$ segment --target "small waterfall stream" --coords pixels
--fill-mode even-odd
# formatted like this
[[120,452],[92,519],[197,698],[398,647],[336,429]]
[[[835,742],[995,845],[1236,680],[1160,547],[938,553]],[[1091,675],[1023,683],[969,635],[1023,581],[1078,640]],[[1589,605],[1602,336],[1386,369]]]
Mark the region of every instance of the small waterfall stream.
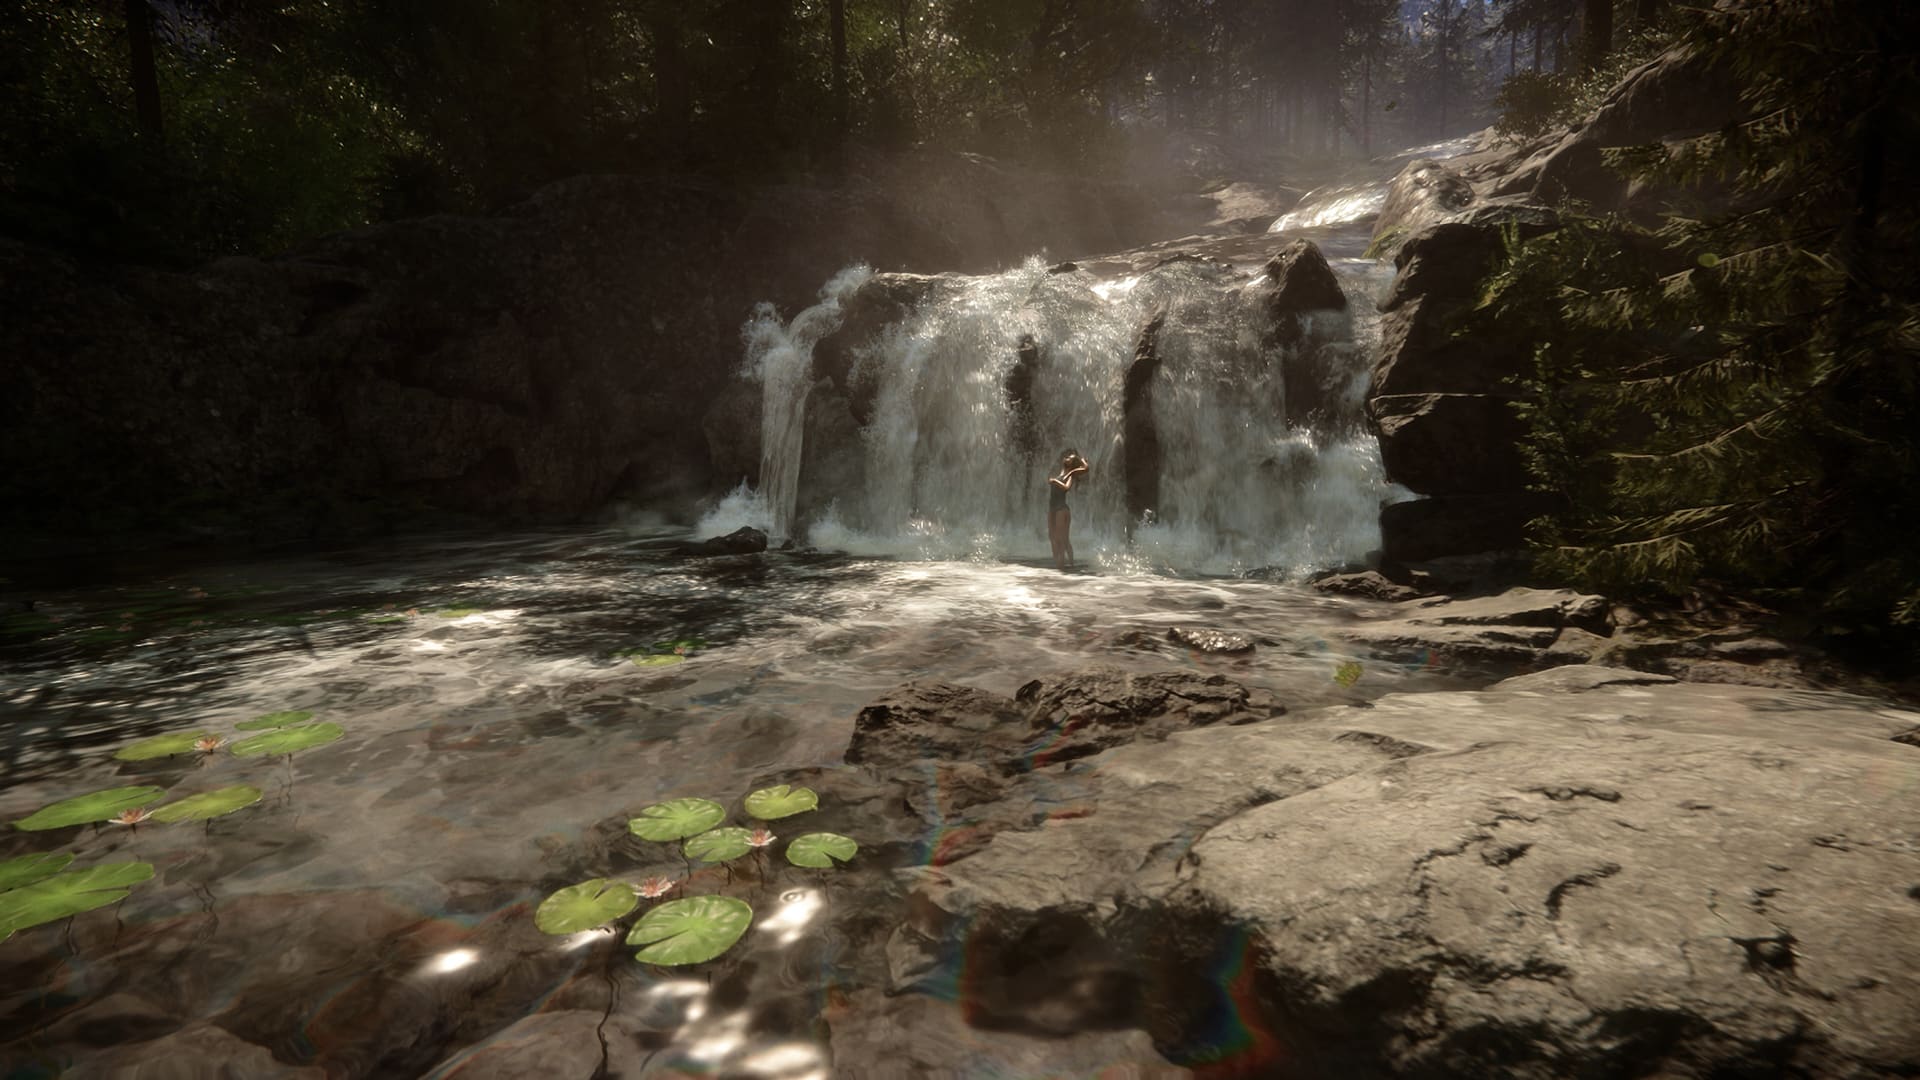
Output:
[[[1045,560],[1045,477],[1066,448],[1078,449],[1094,466],[1073,497],[1074,544],[1082,559],[1115,570],[1294,574],[1358,560],[1379,544],[1378,509],[1398,491],[1386,479],[1361,407],[1378,334],[1374,301],[1390,279],[1391,268],[1357,256],[1382,186],[1334,186],[1276,223],[1271,249],[1284,246],[1293,220],[1328,250],[1349,307],[1305,316],[1300,334],[1278,334],[1263,300],[1273,285],[1257,266],[1186,253],[1117,274],[1110,259],[1082,268],[1049,267],[1038,258],[996,275],[935,277],[911,309],[854,345],[849,373],[816,410],[842,410],[838,426],[808,415],[814,386],[813,348],[839,327],[846,300],[876,277],[860,266],[843,271],[822,288],[820,301],[784,324],[765,308],[746,327],[748,369],[763,387],[763,463],[758,493],[738,492],[731,502],[763,496],[773,538],[793,537],[825,549],[920,558]],[[1126,382],[1147,325],[1156,318],[1149,397],[1158,465],[1152,516],[1130,514],[1125,473]],[[823,445],[828,429],[841,432],[841,446]],[[832,455],[836,468],[810,466]]]

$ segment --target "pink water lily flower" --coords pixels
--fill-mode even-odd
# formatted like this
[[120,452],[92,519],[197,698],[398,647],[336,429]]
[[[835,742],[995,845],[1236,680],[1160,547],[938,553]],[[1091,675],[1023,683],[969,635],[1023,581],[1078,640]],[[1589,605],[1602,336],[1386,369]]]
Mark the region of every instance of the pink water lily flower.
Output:
[[672,890],[676,884],[672,879],[661,876],[654,876],[646,879],[639,885],[638,890],[641,896],[649,899],[656,898]]
[[767,829],[762,827],[755,830],[748,836],[748,843],[755,848],[761,848],[766,847],[773,843],[777,837]]
[[152,812],[145,808],[131,808],[122,811],[111,819],[113,823],[123,825],[132,826],[151,817]]
[[206,736],[195,741],[195,749],[202,752],[213,752],[223,745],[224,740],[217,736]]

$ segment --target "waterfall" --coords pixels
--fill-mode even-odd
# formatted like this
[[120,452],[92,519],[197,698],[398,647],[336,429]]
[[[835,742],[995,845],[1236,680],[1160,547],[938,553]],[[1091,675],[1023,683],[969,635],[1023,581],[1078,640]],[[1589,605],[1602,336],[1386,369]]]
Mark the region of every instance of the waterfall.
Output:
[[[1378,545],[1378,508],[1389,492],[1374,439],[1360,414],[1376,320],[1371,303],[1387,276],[1371,261],[1335,259],[1353,313],[1316,314],[1302,345],[1274,345],[1259,283],[1216,263],[1182,259],[1122,280],[1102,280],[1085,271],[1053,272],[1036,259],[1003,274],[937,278],[927,298],[856,351],[847,389],[866,400],[858,445],[845,450],[860,462],[857,478],[823,489],[824,480],[799,475],[811,347],[838,322],[839,304],[863,277],[838,276],[823,292],[823,301],[783,327],[767,313],[748,326],[749,351],[766,385],[764,488],[779,530],[796,527],[822,548],[926,558],[1046,558],[1046,476],[1066,448],[1078,449],[1094,467],[1072,495],[1075,546],[1082,558],[1117,568],[1208,572],[1293,571],[1357,560]],[[1123,386],[1144,324],[1164,311],[1150,406],[1162,451],[1161,500],[1152,523],[1129,521],[1122,468]],[[1322,371],[1324,406],[1309,424],[1287,424],[1286,368],[1311,361]],[[790,517],[800,482],[816,510],[805,523]],[[1012,381],[1026,340],[1028,363]]]
[[819,301],[784,324],[771,304],[760,304],[743,330],[747,374],[763,385],[763,399],[760,485],[758,493],[766,506],[770,541],[777,542],[794,536],[794,515],[802,457],[807,402],[812,386],[812,355],[814,346],[841,323],[843,301],[872,276],[869,268],[858,266],[841,271],[821,289]]
[[[1265,305],[1271,288],[1256,270],[1186,253],[1118,278],[1034,259],[1001,274],[915,279],[912,302],[886,301],[893,321],[836,337],[835,391],[811,406],[814,346],[842,325],[842,305],[875,276],[863,266],[843,271],[822,288],[820,302],[784,324],[764,305],[744,329],[748,370],[763,386],[761,487],[735,493],[724,506],[765,515],[776,538],[799,536],[824,549],[931,559],[1047,559],[1045,478],[1067,448],[1077,449],[1093,466],[1071,494],[1074,545],[1081,560],[1124,571],[1291,574],[1358,561],[1379,546],[1379,507],[1411,494],[1388,482],[1362,407],[1379,332],[1375,302],[1391,281],[1392,267],[1359,256],[1386,188],[1377,180],[1324,187],[1273,226],[1276,233],[1310,232],[1322,246],[1349,302],[1347,311],[1313,313],[1300,334],[1276,333]],[[1132,484],[1135,509],[1152,499],[1152,515],[1129,513],[1128,464],[1153,482]],[[1150,323],[1152,341],[1128,398],[1128,374]],[[1458,141],[1408,152],[1447,157],[1468,144]],[[1131,265],[1122,257],[1098,261],[1100,269]]]

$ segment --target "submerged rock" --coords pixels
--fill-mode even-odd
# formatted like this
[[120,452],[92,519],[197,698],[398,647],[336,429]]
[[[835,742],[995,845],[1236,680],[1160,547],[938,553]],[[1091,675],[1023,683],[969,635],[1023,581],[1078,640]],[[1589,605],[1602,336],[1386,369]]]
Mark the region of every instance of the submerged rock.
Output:
[[731,533],[679,546],[674,549],[676,555],[699,557],[752,554],[766,551],[768,544],[767,533],[750,526],[744,526]]
[[1208,629],[1171,628],[1166,636],[1169,641],[1200,652],[1218,654],[1240,654],[1253,652],[1255,645],[1254,640],[1243,635]]

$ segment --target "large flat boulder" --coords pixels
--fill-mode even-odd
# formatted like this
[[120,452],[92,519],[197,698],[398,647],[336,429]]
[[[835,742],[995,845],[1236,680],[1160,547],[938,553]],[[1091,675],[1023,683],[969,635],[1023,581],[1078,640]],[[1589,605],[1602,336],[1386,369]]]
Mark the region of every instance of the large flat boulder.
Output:
[[[1108,1012],[1143,1024],[1174,1062],[1240,1075],[1388,1076],[1747,1075],[1892,1076],[1920,1065],[1920,843],[1905,807],[1920,789],[1920,752],[1895,741],[1920,715],[1848,694],[1675,684],[1584,668],[1569,679],[1512,683],[1486,691],[1387,695],[1366,707],[1327,707],[1252,726],[1190,729],[1086,758],[1034,791],[1077,811],[1038,816],[945,866],[908,872],[918,914],[896,936],[900,956],[938,954],[944,942],[970,941],[968,962],[996,970],[1050,947],[1068,970],[1059,986],[1034,967],[1024,993],[1099,985]],[[898,967],[897,989],[911,989],[939,966]],[[1545,617],[1544,597],[1519,596],[1504,603]]]

